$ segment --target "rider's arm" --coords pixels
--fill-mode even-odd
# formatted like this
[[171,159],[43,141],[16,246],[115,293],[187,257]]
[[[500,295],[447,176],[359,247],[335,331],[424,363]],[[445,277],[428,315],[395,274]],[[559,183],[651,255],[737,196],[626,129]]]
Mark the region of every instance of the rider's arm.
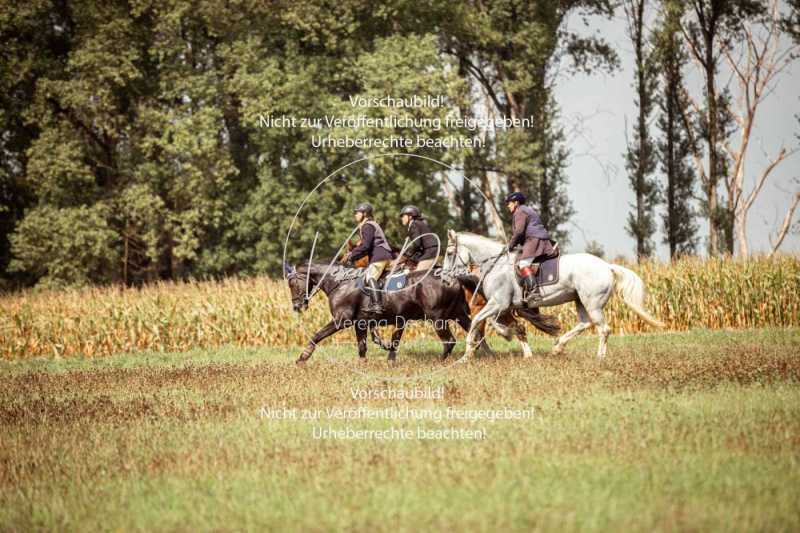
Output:
[[527,223],[527,215],[519,209],[514,214],[512,221],[512,227],[514,232],[508,244],[508,250],[512,249],[516,246],[524,243]]
[[355,261],[364,256],[368,255],[370,250],[372,249],[375,232],[374,227],[370,224],[364,224],[362,227],[361,234],[362,238],[360,244],[350,252],[349,260]]
[[409,243],[406,249],[403,254],[404,258],[409,258],[413,257],[416,252],[422,247],[422,239],[416,238],[421,234],[418,225],[412,221],[409,230],[408,235]]

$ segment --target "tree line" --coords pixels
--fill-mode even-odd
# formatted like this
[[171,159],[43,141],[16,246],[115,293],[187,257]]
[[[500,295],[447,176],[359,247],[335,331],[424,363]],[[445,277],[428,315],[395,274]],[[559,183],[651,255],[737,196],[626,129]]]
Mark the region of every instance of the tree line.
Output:
[[[373,158],[343,171],[314,194],[313,203],[293,227],[288,259],[299,260],[307,254],[320,228],[328,234],[316,243],[317,256],[332,255],[353,227],[349,214],[355,200],[371,200],[391,239],[402,240],[395,213],[402,203],[418,203],[437,232],[450,225],[478,232],[500,232],[506,215],[500,207],[503,193],[511,189],[526,190],[554,235],[565,243],[574,209],[566,193],[568,148],[554,95],[556,75],[615,71],[620,57],[602,36],[567,22],[585,17],[613,17],[620,9],[615,1],[594,0],[444,2],[440,0],[398,1],[378,5],[361,0],[299,2],[123,1],[34,0],[21,4],[0,4],[0,158],[0,281],[5,287],[122,283],[131,285],[163,279],[278,273],[286,236],[298,207],[320,180],[349,162],[379,154],[375,150],[312,149],[309,130],[258,127],[257,114],[321,116],[354,112],[348,98],[416,94],[445,95],[447,107],[402,109],[412,117],[442,118],[454,109],[463,118],[479,116],[535,117],[538,128],[486,129],[480,148],[417,152],[462,169],[469,180],[460,180],[425,158]],[[636,53],[639,114],[627,160],[637,205],[628,223],[640,256],[651,254],[655,207],[665,201],[664,223],[672,255],[697,251],[697,216],[712,220],[711,253],[722,253],[736,231],[730,214],[740,207],[710,197],[729,177],[735,192],[738,173],[729,171],[725,142],[735,129],[725,95],[710,82],[705,101],[693,102],[683,77],[692,56],[709,57],[712,74],[746,25],[767,20],[767,3],[698,1],[692,8],[666,1],[625,5]],[[705,157],[712,166],[700,180],[709,197],[695,208],[697,162]],[[790,15],[781,17],[781,34],[797,28]],[[657,29],[645,28],[645,8],[654,11]],[[366,113],[378,117],[399,111],[371,107]],[[395,132],[367,129],[359,134],[382,137]],[[453,132],[429,131],[400,132],[435,137]],[[650,137],[656,128],[663,136],[658,142]]]
[[[774,89],[800,49],[798,45],[798,1],[784,5],[777,0],[690,1],[666,0],[626,0],[623,4],[635,57],[635,88],[638,113],[626,157],[631,187],[635,194],[634,210],[628,214],[627,232],[635,239],[637,258],[652,256],[657,225],[656,207],[663,203],[662,227],[671,257],[697,252],[700,242],[697,221],[700,216],[708,221],[707,249],[708,255],[733,254],[746,257],[750,254],[746,230],[748,213],[772,172],[798,150],[785,145],[774,148],[765,167],[749,175],[744,170],[759,107]],[[800,181],[794,177],[792,198],[782,223],[771,237],[771,252],[777,251],[789,231],[800,229],[792,220],[800,200]],[[687,70],[700,80],[701,88],[695,91],[687,82]],[[653,114],[658,116],[653,128]]]

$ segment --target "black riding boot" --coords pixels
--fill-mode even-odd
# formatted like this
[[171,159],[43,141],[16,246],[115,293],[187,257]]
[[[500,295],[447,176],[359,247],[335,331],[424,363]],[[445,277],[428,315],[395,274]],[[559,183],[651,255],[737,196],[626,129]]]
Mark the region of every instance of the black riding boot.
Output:
[[381,314],[383,310],[382,305],[382,295],[377,286],[377,282],[374,280],[368,280],[367,285],[369,289],[369,295],[370,303],[364,310],[365,313],[377,315]]
[[542,295],[539,291],[539,285],[536,281],[536,277],[532,274],[524,277],[526,278],[521,281],[525,288],[525,292],[526,296],[525,299],[529,301],[538,300],[542,299]]
[[524,293],[523,298],[527,304],[531,304],[541,299],[541,295],[538,284],[533,273],[529,273],[523,278],[522,285],[523,283]]

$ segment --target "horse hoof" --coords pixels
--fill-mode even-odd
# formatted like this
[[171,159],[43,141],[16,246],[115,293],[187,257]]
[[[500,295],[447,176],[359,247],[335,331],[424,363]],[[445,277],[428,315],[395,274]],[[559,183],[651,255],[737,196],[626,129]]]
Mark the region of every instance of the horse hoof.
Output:
[[562,355],[564,352],[564,348],[560,346],[556,345],[556,347],[555,345],[551,351],[551,353],[554,355]]
[[308,360],[305,358],[301,357],[296,360],[296,364],[299,365],[303,364]]

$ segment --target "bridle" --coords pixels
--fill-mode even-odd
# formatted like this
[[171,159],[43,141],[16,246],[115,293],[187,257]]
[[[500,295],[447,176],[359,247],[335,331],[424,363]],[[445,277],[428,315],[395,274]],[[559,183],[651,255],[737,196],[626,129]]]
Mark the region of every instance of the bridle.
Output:
[[[497,255],[489,257],[477,263],[468,263],[463,260],[458,253],[458,240],[456,236],[452,243],[448,243],[448,246],[446,250],[446,255],[454,254],[457,259],[460,263],[460,265],[454,265],[454,267],[460,267],[469,272],[471,269],[472,264],[476,264],[479,268],[484,276],[493,269],[499,258],[509,253],[508,250],[504,250]],[[491,261],[492,263],[490,267],[484,271],[484,265]]]
[[[477,263],[480,271],[480,277],[474,291],[469,305],[472,306],[475,298],[486,277],[494,267],[499,259],[510,252],[506,249],[499,254],[485,259]],[[465,262],[458,253],[458,239],[454,236],[452,244],[448,243],[446,254],[455,254],[455,256],[462,265],[454,265],[449,274],[451,280],[455,278],[456,274],[456,270],[464,269],[467,274],[471,272],[471,265]],[[484,265],[491,261],[489,268],[484,268]]]
[[308,305],[313,294],[309,295],[307,288],[310,277],[306,274],[300,274],[297,270],[293,268],[290,272],[286,273],[286,280],[290,281],[294,279],[302,280],[302,275],[305,279],[306,283],[306,290],[302,296],[303,304]]
[[[307,305],[310,301],[322,287],[322,282],[326,277],[328,272],[326,271],[322,278],[309,293],[310,276],[308,272],[302,273],[293,268],[292,267],[291,271],[285,272],[285,278],[288,282],[294,279],[305,280],[305,289],[303,297],[303,303]],[[341,285],[343,280],[334,280],[335,284],[333,291]]]
[[458,241],[457,237],[454,237],[453,242],[448,244],[446,251],[446,256],[453,254],[460,263],[460,265],[453,265],[455,268],[456,266],[464,268],[468,273],[470,269],[470,264],[466,262],[462,259],[458,253]]

